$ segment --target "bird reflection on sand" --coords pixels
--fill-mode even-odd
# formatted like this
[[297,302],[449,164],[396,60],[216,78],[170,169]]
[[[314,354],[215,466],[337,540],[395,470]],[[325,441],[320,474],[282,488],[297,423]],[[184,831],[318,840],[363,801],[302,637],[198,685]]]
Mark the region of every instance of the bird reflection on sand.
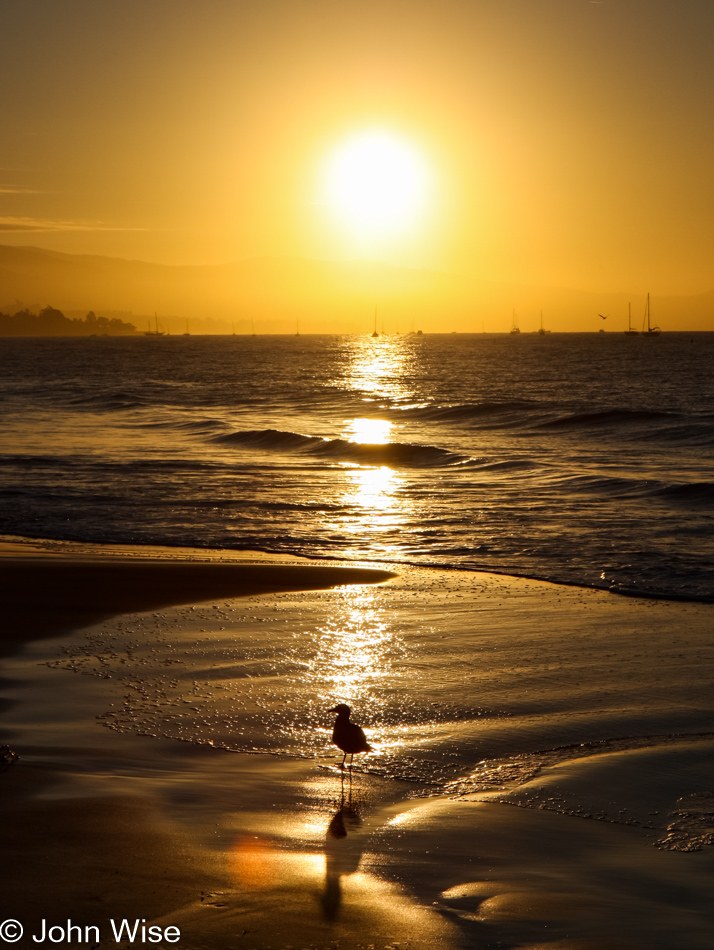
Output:
[[350,781],[348,801],[344,800],[344,778],[343,781],[341,802],[327,826],[325,838],[325,879],[324,890],[321,900],[325,920],[335,920],[342,900],[341,877],[357,872],[363,849],[360,836],[352,834],[359,829],[362,823],[362,819],[358,810],[352,803],[352,786]]

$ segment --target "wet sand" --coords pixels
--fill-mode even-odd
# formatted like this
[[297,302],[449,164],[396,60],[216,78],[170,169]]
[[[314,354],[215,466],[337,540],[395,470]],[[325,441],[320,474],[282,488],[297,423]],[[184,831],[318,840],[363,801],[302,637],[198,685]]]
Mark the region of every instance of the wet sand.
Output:
[[[3,813],[2,919],[16,918],[28,929],[17,946],[33,946],[42,924],[99,926],[102,946],[115,946],[109,921],[146,919],[148,926],[180,928],[179,947],[260,948],[504,947],[534,950],[704,950],[714,945],[712,811],[714,735],[706,731],[712,610],[706,605],[656,604],[491,575],[415,571],[405,576],[261,561],[191,563],[197,553],[163,552],[102,552],[43,545],[5,548],[1,576],[9,617],[0,734],[22,757],[0,776]],[[254,628],[281,648],[270,614],[280,608],[286,638],[345,592],[267,597],[271,593],[370,583],[407,631],[430,623],[446,644],[460,641],[479,615],[483,651],[510,640],[504,664],[479,681],[479,693],[504,703],[504,716],[483,724],[483,762],[433,797],[419,777],[419,755],[429,761],[428,741],[413,730],[414,781],[375,771],[357,771],[347,780],[333,767],[327,721],[316,718],[326,753],[287,754],[286,738],[272,754],[255,754],[191,740],[195,722],[168,739],[153,711],[168,702],[149,664],[177,663],[175,644],[182,643],[181,664],[199,682],[218,666],[221,639],[235,636],[226,607],[247,596]],[[638,738],[597,741],[572,750],[567,741],[578,732],[570,714],[557,717],[571,690],[588,696],[587,669],[604,654],[614,668],[643,652],[642,671],[656,665],[664,681],[681,674],[692,682],[688,700],[650,711]],[[551,650],[548,663],[560,662],[561,695],[527,667],[546,642],[575,629],[568,658]],[[142,702],[121,704],[115,670],[129,666]],[[266,706],[260,723],[281,725],[278,696]],[[620,696],[617,719],[602,734],[616,738],[630,699]],[[548,704],[552,733],[545,737],[535,711]],[[514,732],[534,758],[508,754]],[[284,676],[279,685],[295,703],[306,698]],[[582,707],[597,726],[599,699],[582,699]],[[683,659],[661,670],[669,646]],[[120,649],[117,637],[130,626],[132,643]],[[518,657],[518,697],[509,685]],[[661,723],[669,718],[679,726],[665,737]],[[459,744],[459,723],[449,723],[455,749]],[[233,668],[212,682],[235,683]],[[178,701],[201,705],[198,690]],[[534,617],[547,618],[544,631],[534,632]],[[139,628],[150,647],[137,647]]]
[[264,556],[259,563],[246,562],[245,558],[199,561],[185,559],[183,550],[157,549],[154,559],[138,548],[127,548],[124,553],[93,555],[81,546],[55,545],[45,550],[38,544],[16,544],[6,541],[1,548],[0,597],[4,606],[3,630],[0,636],[0,654],[13,651],[14,645],[23,641],[53,636],[93,624],[112,616],[225,597],[243,597],[285,591],[327,588],[350,583],[377,583],[393,576],[388,572],[346,567],[316,567],[310,564],[277,563]]

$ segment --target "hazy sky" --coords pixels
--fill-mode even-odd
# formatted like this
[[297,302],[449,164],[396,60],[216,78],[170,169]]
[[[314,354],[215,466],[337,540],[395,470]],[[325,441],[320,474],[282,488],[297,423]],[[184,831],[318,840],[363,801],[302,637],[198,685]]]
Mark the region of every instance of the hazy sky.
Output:
[[[0,243],[27,244],[75,253],[105,254],[166,263],[218,263],[254,256],[293,255],[323,259],[368,258],[498,280],[561,284],[595,290],[690,294],[714,288],[714,2],[708,0],[207,0],[0,0]],[[332,150],[364,130],[377,130],[409,148],[429,173],[426,207],[397,235],[360,234],[326,205],[323,169]]]

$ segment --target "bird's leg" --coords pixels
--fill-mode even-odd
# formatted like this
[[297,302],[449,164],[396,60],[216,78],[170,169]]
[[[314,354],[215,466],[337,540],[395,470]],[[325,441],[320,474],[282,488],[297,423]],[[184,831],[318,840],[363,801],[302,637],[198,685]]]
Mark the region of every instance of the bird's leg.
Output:
[[342,762],[339,767],[340,769],[344,769],[345,767],[345,762],[347,753],[345,751]]

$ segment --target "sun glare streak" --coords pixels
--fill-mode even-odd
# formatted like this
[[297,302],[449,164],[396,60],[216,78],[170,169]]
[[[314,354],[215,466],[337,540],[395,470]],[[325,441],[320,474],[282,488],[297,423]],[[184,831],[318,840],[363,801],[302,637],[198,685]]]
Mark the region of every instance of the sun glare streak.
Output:
[[427,204],[430,178],[425,160],[410,143],[387,131],[373,130],[356,134],[341,145],[330,156],[323,171],[323,196],[333,214],[347,225],[350,230],[362,237],[380,237],[403,231],[412,226]]
[[384,400],[393,404],[402,404],[415,400],[416,394],[409,384],[409,379],[414,358],[412,347],[407,338],[399,336],[383,337],[376,341],[369,337],[359,337],[350,341],[350,352],[349,365],[342,379],[335,380],[335,385],[352,391],[356,390],[361,392],[365,402]]
[[384,420],[365,418],[357,418],[350,421],[347,427],[347,433],[349,441],[360,444],[368,444],[373,445],[382,444],[388,444],[390,441],[390,433],[392,426],[391,422]]
[[372,590],[358,588],[348,594],[348,602],[344,603],[339,615],[317,631],[318,651],[313,662],[313,675],[324,683],[329,697],[354,704],[375,703],[375,694],[381,693],[380,685],[389,681],[392,674],[392,655],[398,647],[398,642],[378,599]]
[[367,517],[374,527],[378,521],[381,528],[385,527],[385,516],[391,516],[392,523],[396,526],[399,522],[400,513],[394,510],[395,506],[394,492],[397,486],[401,483],[401,479],[396,472],[387,466],[380,466],[373,468],[357,468],[349,470],[348,474],[352,482],[352,501],[368,512]]
[[[404,476],[392,463],[403,451],[398,433],[402,425],[387,419],[365,417],[344,420],[343,438],[356,445],[375,446],[374,450],[355,453],[353,462],[341,463],[344,473],[342,499],[346,514],[341,518],[341,529],[350,537],[372,536],[375,555],[387,559],[398,559],[403,553],[401,528],[408,517],[409,501],[404,492]],[[335,387],[361,391],[363,403],[376,403],[374,410],[387,410],[413,404],[416,395],[410,384],[415,343],[404,337],[396,336],[391,338],[358,337],[350,341],[346,368],[341,377],[334,380]]]

